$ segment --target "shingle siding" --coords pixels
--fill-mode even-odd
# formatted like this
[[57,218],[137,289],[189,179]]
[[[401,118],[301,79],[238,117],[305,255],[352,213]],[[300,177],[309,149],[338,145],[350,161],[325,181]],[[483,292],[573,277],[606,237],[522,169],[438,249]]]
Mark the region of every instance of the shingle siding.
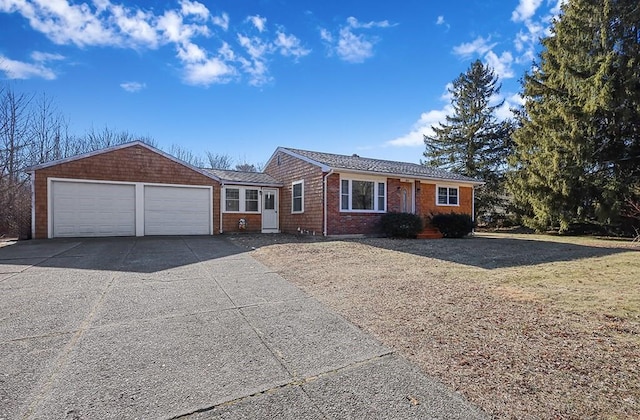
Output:
[[202,185],[213,186],[213,219],[214,233],[219,223],[219,213],[220,191],[219,184],[214,180],[206,176],[150,150],[145,147],[135,145],[130,147],[123,148],[82,158],[35,170],[34,174],[35,202],[35,238],[48,238],[48,202],[47,179],[52,178],[66,178],[82,180],[119,181],[124,182],[159,183],[187,185]]
[[[319,166],[311,164],[281,151],[277,151],[263,171],[283,184],[280,192],[279,215],[280,231],[287,233],[297,233],[301,231],[321,235],[323,231],[324,210],[323,205],[323,172]],[[292,213],[292,183],[300,180],[304,181],[303,213]]]

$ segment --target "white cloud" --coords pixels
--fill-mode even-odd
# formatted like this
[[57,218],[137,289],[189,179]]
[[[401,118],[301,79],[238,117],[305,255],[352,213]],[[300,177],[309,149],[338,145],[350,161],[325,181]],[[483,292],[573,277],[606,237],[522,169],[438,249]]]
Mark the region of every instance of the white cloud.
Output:
[[183,62],[190,63],[195,63],[205,61],[207,57],[207,52],[197,45],[189,42],[186,42],[177,48],[178,50],[177,55]]
[[228,13],[224,13],[220,16],[214,16],[212,19],[213,24],[221,28],[225,31],[227,31],[229,27],[229,23],[230,21]]
[[410,132],[405,135],[389,141],[386,144],[390,146],[403,147],[409,147],[424,146],[424,135],[433,135],[432,126],[437,126],[440,122],[444,122],[447,115],[451,114],[452,110],[451,105],[447,104],[442,109],[429,111],[421,114],[420,119],[415,123]]
[[5,3],[1,6],[3,10],[19,13],[28,20],[31,27],[44,34],[56,44],[66,44],[71,43],[79,46],[96,45],[112,45],[120,42],[119,36],[94,14],[86,3],[70,5],[66,0],[54,0],[46,2],[42,1],[36,2],[14,1],[7,4]]
[[555,16],[559,15],[561,11],[561,7],[569,1],[567,0],[557,0],[555,5],[550,11],[550,13],[554,16]]
[[512,78],[516,75],[512,67],[512,63],[515,62],[511,53],[507,51],[504,52],[499,56],[492,51],[486,53],[484,58],[486,63],[493,69],[495,74],[501,79]]
[[151,25],[156,23],[153,15],[139,10],[134,11],[118,5],[111,5],[106,2],[102,7],[108,7],[112,15],[111,21],[116,25],[121,33],[126,35],[124,37],[129,39],[129,43],[136,45],[143,45],[149,48],[157,48],[159,42],[157,30]]
[[281,54],[285,56],[292,56],[297,58],[305,56],[309,54],[312,51],[301,46],[301,42],[298,38],[293,35],[288,35],[282,32],[278,31],[274,44],[278,49]]
[[270,53],[272,48],[273,48],[271,44],[265,42],[261,39],[257,37],[249,37],[238,33],[238,42],[246,51],[250,57],[250,60],[243,57],[239,58],[241,64],[243,69],[250,77],[249,84],[256,86],[267,84],[271,79],[268,74],[268,69],[266,65],[266,55]]
[[511,20],[515,22],[523,22],[528,20],[532,18],[541,4],[543,0],[521,0],[516,8],[512,13]]
[[0,71],[2,71],[8,79],[29,79],[35,77],[51,80],[56,79],[56,75],[54,71],[44,65],[42,60],[36,60],[36,63],[29,63],[13,60],[0,54]]
[[[185,82],[194,85],[207,85],[215,83],[226,83],[239,77],[239,69],[248,75],[250,84],[259,85],[270,81],[268,61],[274,54],[295,59],[308,55],[311,51],[295,36],[278,27],[273,35],[267,36],[267,19],[257,15],[248,17],[245,22],[257,29],[259,36],[249,38],[241,33],[230,34],[227,38],[235,39],[240,51],[236,52],[222,36],[216,36],[216,41],[220,45],[218,51],[213,51],[202,42],[202,38],[210,38],[214,35],[222,35],[229,30],[229,14],[223,13],[213,16],[203,1],[193,0],[177,0],[177,5],[161,11],[157,14],[151,9],[112,3],[113,0],[0,0],[0,12],[21,14],[28,22],[31,28],[43,34],[56,44],[89,47],[93,46],[141,49],[155,49],[167,46],[175,49],[177,59],[182,67]],[[54,54],[34,53],[32,63],[19,62],[5,58],[2,71],[13,78],[41,77],[54,79],[55,73],[43,63],[65,58]],[[362,23],[352,20],[351,24],[363,28],[388,27],[387,21]]]
[[237,73],[235,69],[219,57],[213,57],[204,61],[196,63],[189,63],[184,66],[184,81],[189,84],[193,85],[208,86],[212,84],[227,83],[231,81]]
[[144,83],[136,82],[133,81],[129,82],[124,82],[120,84],[121,88],[128,92],[134,93],[146,88],[146,84]]
[[377,21],[372,21],[364,23],[359,21],[354,17],[348,17],[347,22],[350,27],[356,29],[362,28],[366,29],[375,28],[386,28],[396,26],[396,24],[391,24],[386,20],[375,22]]
[[[418,121],[415,123],[407,134],[386,142],[385,145],[395,147],[415,147],[424,146],[424,135],[431,136],[435,134],[432,127],[446,122],[446,117],[453,114],[454,110],[451,104],[451,100],[452,96],[450,91],[453,86],[452,83],[447,83],[444,93],[439,98],[446,103],[441,109],[435,109],[422,113]],[[506,96],[500,95],[494,95],[489,101],[491,106],[497,105],[503,102],[501,106],[496,109],[495,115],[498,120],[503,120],[513,117],[512,109],[524,104],[523,98],[517,93]]]
[[469,57],[475,54],[483,55],[495,47],[498,43],[490,43],[490,37],[486,38],[486,39],[480,36],[478,36],[475,40],[469,43],[464,43],[454,47],[453,50],[454,54],[464,57]]
[[328,43],[332,43],[333,41],[333,37],[331,33],[327,30],[323,28],[321,28],[320,31],[320,36],[322,40]]
[[369,30],[375,28],[389,28],[397,25],[389,23],[387,20],[380,21],[360,22],[354,17],[350,17],[346,19],[346,24],[341,26],[338,31],[337,36],[335,36],[328,30],[324,28],[320,28],[320,37],[328,46],[330,55],[335,54],[344,61],[352,63],[361,63],[374,55],[373,46],[379,41],[378,37],[355,31],[364,30]]
[[59,54],[47,53],[36,51],[35,51],[31,53],[31,58],[35,61],[39,62],[56,61],[64,60],[66,58],[65,57]]
[[250,16],[246,19],[251,22],[254,26],[260,33],[264,32],[267,19],[257,15],[253,16]]
[[166,39],[172,43],[181,44],[185,42],[190,42],[191,39],[197,36],[210,36],[209,28],[205,25],[201,25],[184,22],[184,17],[175,11],[166,11],[158,20],[157,27],[163,34]]
[[196,1],[184,0],[180,0],[181,10],[181,14],[184,16],[193,16],[198,18],[203,21],[209,20],[210,13],[204,4],[200,3]]
[[341,28],[339,38],[335,51],[342,60],[352,63],[361,63],[373,56],[373,47],[375,40],[367,37],[362,34],[357,35],[351,32],[350,28]]
[[441,16],[438,16],[436,21],[436,25],[443,25],[445,22],[444,16],[440,15]]

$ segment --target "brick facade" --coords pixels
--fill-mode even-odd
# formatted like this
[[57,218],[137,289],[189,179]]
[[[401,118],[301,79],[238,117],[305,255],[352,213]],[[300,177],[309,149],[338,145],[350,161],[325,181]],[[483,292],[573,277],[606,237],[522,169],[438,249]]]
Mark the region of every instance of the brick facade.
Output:
[[[222,213],[222,231],[225,233],[260,233],[262,230],[262,214],[250,213]],[[240,229],[239,224],[240,219],[244,219],[246,223],[244,231]]]
[[[282,152],[278,151],[272,158],[263,171],[284,184],[280,190],[279,215],[280,231],[287,233],[296,233],[300,232],[319,235],[323,234],[324,216],[323,196],[324,192],[323,180],[324,175],[320,167]],[[304,211],[300,213],[292,213],[292,182],[304,181],[303,207]]]
[[334,173],[328,177],[327,184],[328,188],[327,201],[328,204],[327,209],[328,216],[327,225],[327,235],[344,235],[375,234],[379,232],[379,223],[382,213],[372,212],[343,212],[340,208],[340,174]]
[[145,147],[135,145],[114,150],[36,170],[34,176],[35,201],[34,205],[35,215],[35,238],[48,238],[48,202],[47,179],[52,178],[63,178],[91,180],[175,184],[184,185],[202,185],[213,186],[213,225],[215,234],[219,225],[219,210],[217,205],[220,201],[220,191],[219,184],[214,180]]
[[459,186],[459,206],[437,205],[436,190],[437,186],[436,184],[421,182],[419,191],[417,191],[416,209],[416,213],[427,216],[443,213],[449,213],[468,214],[473,215],[473,188],[471,187]]

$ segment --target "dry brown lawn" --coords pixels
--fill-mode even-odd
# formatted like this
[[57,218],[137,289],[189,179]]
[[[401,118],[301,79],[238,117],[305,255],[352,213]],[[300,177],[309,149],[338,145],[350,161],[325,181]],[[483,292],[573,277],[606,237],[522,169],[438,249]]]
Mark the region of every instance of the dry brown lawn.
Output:
[[251,249],[256,258],[404,356],[496,418],[638,418],[640,411],[640,251],[629,242],[529,235],[483,234],[467,239],[420,240],[370,239],[339,240],[281,235],[246,235],[231,238],[239,245]]

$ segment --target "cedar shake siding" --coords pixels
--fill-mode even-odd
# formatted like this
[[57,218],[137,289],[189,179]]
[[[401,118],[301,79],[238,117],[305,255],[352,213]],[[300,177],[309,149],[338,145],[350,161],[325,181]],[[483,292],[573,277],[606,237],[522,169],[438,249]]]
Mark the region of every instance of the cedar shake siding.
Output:
[[143,146],[137,145],[130,146],[92,155],[88,157],[70,161],[35,170],[33,179],[35,198],[34,206],[35,216],[35,238],[48,238],[48,199],[47,182],[49,178],[65,178],[83,180],[113,181],[176,184],[183,185],[200,185],[213,186],[213,226],[216,233],[219,220],[220,187],[216,181],[186,166],[172,160]]
[[[319,235],[323,234],[324,213],[323,198],[323,179],[324,175],[320,167],[278,150],[272,157],[263,171],[283,184],[280,191],[279,218],[281,231],[287,233],[295,233],[304,232]],[[293,212],[292,197],[293,182],[303,181],[303,211],[299,213]]]

